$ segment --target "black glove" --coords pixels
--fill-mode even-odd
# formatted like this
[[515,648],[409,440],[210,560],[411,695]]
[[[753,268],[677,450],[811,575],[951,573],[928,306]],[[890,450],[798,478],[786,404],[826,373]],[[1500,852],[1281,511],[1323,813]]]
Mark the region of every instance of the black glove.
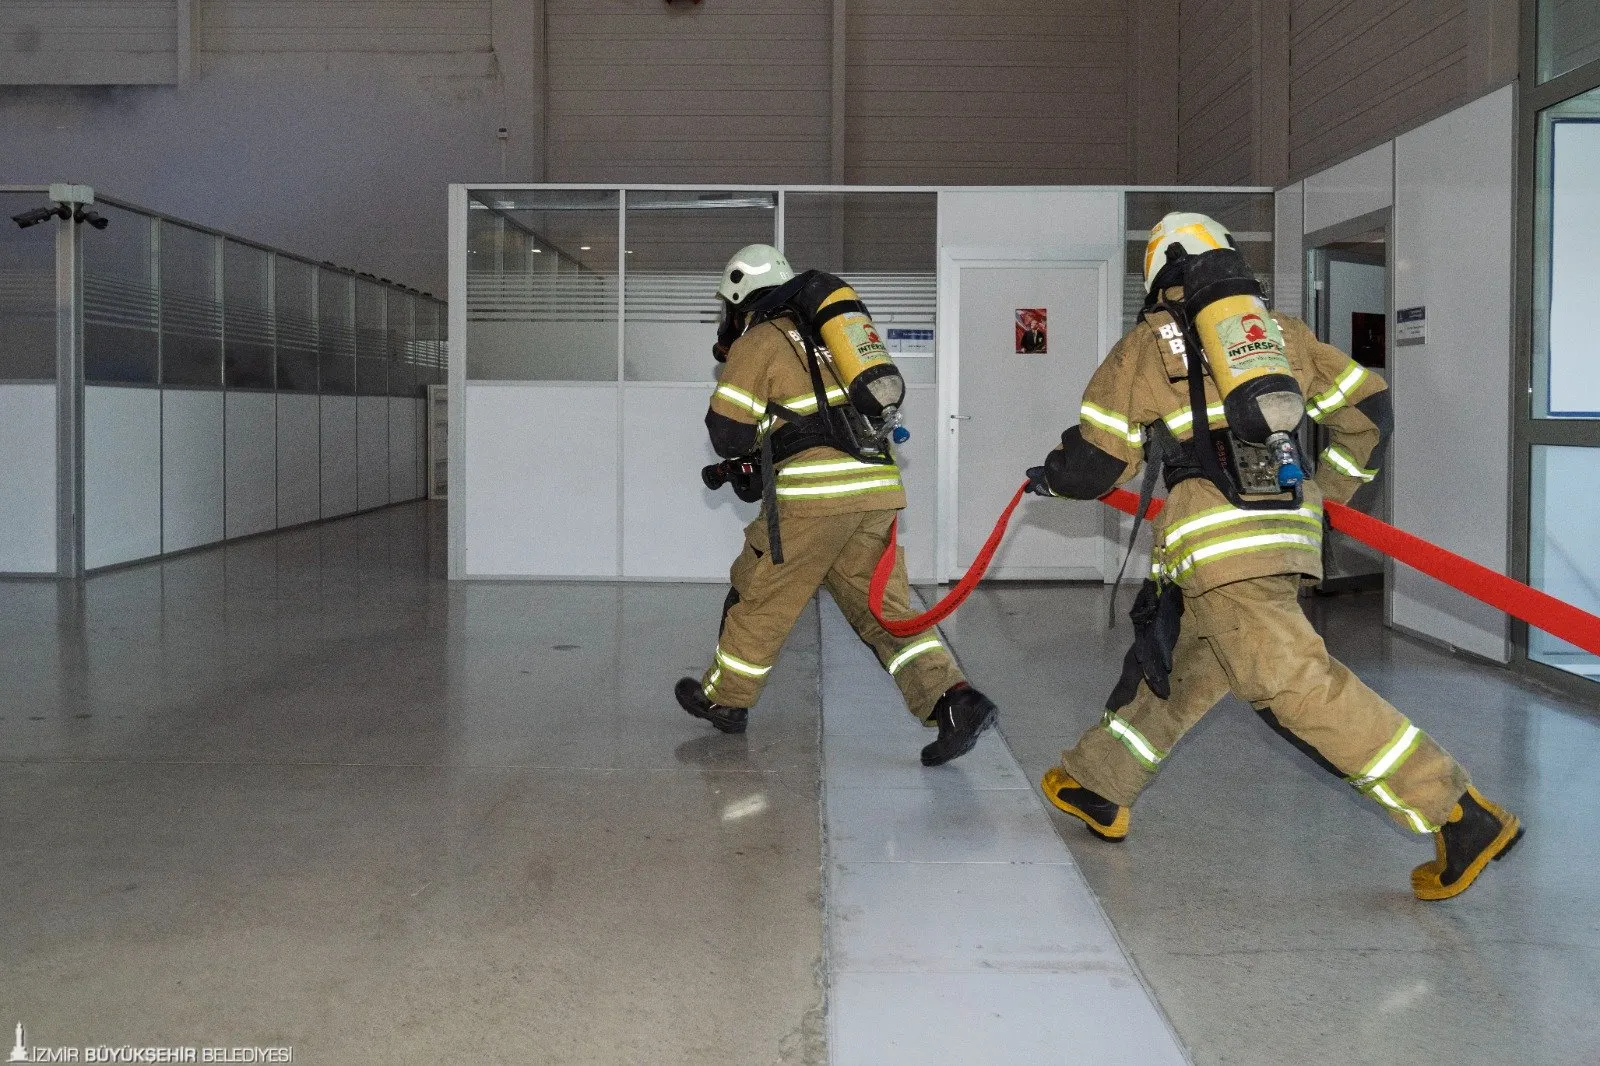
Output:
[[1156,696],[1164,700],[1170,696],[1170,674],[1173,664],[1173,654],[1181,626],[1183,600],[1181,590],[1171,582],[1160,586],[1148,579],[1143,582],[1130,613],[1134,634],[1131,652],[1144,679]]
[[1043,465],[1027,468],[1026,475],[1029,480],[1027,491],[1036,495],[1056,498],[1059,494],[1050,487],[1046,473],[1046,469]]

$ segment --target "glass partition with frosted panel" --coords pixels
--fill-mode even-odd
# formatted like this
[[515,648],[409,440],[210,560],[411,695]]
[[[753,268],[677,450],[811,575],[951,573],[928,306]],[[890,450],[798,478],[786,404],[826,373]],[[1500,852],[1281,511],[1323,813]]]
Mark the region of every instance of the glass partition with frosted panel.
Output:
[[220,387],[222,383],[222,314],[220,256],[221,237],[163,220],[158,224],[160,297],[161,381],[163,385]]
[[[54,381],[56,373],[55,225],[49,222],[21,230],[7,222],[0,231],[0,381]],[[43,193],[0,193],[0,219],[45,205]]]
[[616,381],[618,376],[618,249],[620,193],[608,190],[523,190],[512,192],[479,191],[470,194],[467,225],[467,379],[473,380],[536,381]]
[[1540,115],[1534,263],[1533,386],[1534,418],[1600,419],[1600,360],[1596,356],[1593,310],[1595,283],[1595,249],[1600,243],[1600,89],[1550,108]]
[[860,294],[908,385],[929,384],[936,380],[934,335],[937,303],[937,195],[932,193],[793,193],[786,193],[784,207],[784,251],[795,270],[818,269],[841,276]]
[[[1600,614],[1600,447],[1535,446],[1532,450],[1529,569],[1530,583],[1555,597],[1591,613]],[[1530,627],[1528,658],[1600,682],[1600,657]]]
[[357,361],[356,391],[363,396],[387,396],[389,392],[389,375],[386,315],[386,288],[376,283],[358,279],[355,282],[355,306],[356,324],[355,341]]
[[1145,296],[1143,261],[1150,230],[1169,212],[1198,212],[1212,217],[1229,229],[1239,249],[1262,286],[1269,307],[1273,306],[1275,201],[1272,193],[1226,193],[1171,191],[1125,193],[1125,256],[1122,302],[1124,331],[1131,329],[1142,307]]
[[624,368],[627,381],[712,383],[716,364],[711,352],[720,313],[716,293],[722,268],[735,251],[751,243],[776,244],[776,193],[710,192],[629,192],[626,209]]
[[346,274],[319,268],[317,275],[318,341],[321,393],[352,395],[355,391],[355,363],[356,359],[353,279]]
[[284,392],[316,393],[319,389],[319,363],[316,268],[306,263],[279,256],[275,260],[273,272],[274,339],[276,360],[275,375],[277,389]]
[[1600,61],[1600,5],[1593,0],[1537,0],[1538,76],[1540,83],[1561,76],[1589,63]]
[[96,204],[96,209],[110,223],[102,231],[83,225],[78,231],[82,252],[84,376],[88,385],[157,385],[160,380],[160,305],[156,251],[156,220],[106,204]]
[[274,386],[274,337],[272,303],[272,254],[264,250],[232,241],[225,241],[223,258],[224,328],[224,378],[229,389],[272,390]]
[[388,295],[386,310],[386,325],[389,395],[396,397],[413,397],[419,395],[417,375],[411,357],[414,334],[414,298],[406,293],[391,291]]

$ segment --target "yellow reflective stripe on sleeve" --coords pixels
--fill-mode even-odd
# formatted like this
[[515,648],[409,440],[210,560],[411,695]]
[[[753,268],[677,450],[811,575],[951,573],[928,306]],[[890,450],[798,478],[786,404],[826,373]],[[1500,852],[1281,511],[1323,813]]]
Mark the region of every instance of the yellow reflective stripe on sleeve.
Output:
[[1139,731],[1124,719],[1109,710],[1104,716],[1102,722],[1103,727],[1117,737],[1139,763],[1152,772],[1158,769],[1166,754],[1153,746]]
[[715,395],[719,396],[732,403],[747,410],[758,419],[764,416],[766,412],[766,404],[758,400],[750,394],[729,384],[719,384],[715,391]]
[[1143,439],[1142,432],[1138,427],[1131,427],[1125,417],[1106,410],[1092,403],[1084,402],[1080,409],[1080,417],[1123,438],[1131,444],[1140,445]]
[[786,478],[820,477],[840,473],[875,470],[880,472],[888,469],[888,465],[881,463],[868,463],[853,459],[841,459],[789,464],[777,472],[780,480]]
[[1367,370],[1352,360],[1331,388],[1308,401],[1306,405],[1307,412],[1314,420],[1321,421],[1322,418],[1343,406],[1348,402],[1349,395],[1355,391],[1366,376]]
[[1344,474],[1365,482],[1373,481],[1379,472],[1375,469],[1362,468],[1347,451],[1337,445],[1330,445],[1322,452],[1322,458]]
[[717,661],[723,666],[732,671],[753,678],[765,677],[770,671],[772,666],[759,666],[742,660],[729,654],[718,646],[715,653]]
[[1292,533],[1265,533],[1215,541],[1201,546],[1188,553],[1170,569],[1171,577],[1178,578],[1197,566],[1223,558],[1257,551],[1277,549],[1300,550],[1316,553],[1320,551],[1321,538]]
[[1365,769],[1350,778],[1350,782],[1358,788],[1365,788],[1389,776],[1403,765],[1420,743],[1423,734],[1421,730],[1407,721],[1396,734],[1374,757]]
[[[807,413],[815,411],[817,406],[816,394],[813,393],[787,400],[779,401],[780,405],[797,413]],[[825,394],[831,407],[846,401],[848,397],[844,390],[836,387],[828,387]]]
[[898,476],[890,478],[882,478],[814,485],[794,486],[779,485],[775,491],[779,498],[824,498],[844,496],[875,491],[896,490],[903,488]]
[[[1193,421],[1193,411],[1187,406],[1164,417],[1163,420],[1174,433],[1179,433],[1190,428]],[[1214,425],[1226,424],[1226,417],[1223,404],[1219,403],[1207,406],[1206,411],[1208,422]]]
[[944,650],[941,643],[937,637],[929,637],[915,643],[903,649],[898,653],[886,664],[886,668],[892,675],[896,675],[901,667],[917,657],[927,652],[935,650]]
[[1308,507],[1302,507],[1292,511],[1254,511],[1225,506],[1204,511],[1165,531],[1164,544],[1169,551],[1177,544],[1194,533],[1232,523],[1288,522],[1301,525],[1308,525],[1321,528],[1321,510]]

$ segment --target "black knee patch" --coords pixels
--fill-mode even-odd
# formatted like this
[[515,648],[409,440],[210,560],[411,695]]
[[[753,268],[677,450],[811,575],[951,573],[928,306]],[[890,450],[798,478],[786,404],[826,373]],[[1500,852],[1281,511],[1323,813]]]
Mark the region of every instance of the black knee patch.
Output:
[[728,615],[732,608],[742,600],[736,588],[730,588],[723,604],[719,626],[719,638],[724,628]]
[[1342,780],[1346,776],[1313,746],[1281,723],[1269,707],[1257,711],[1267,725],[1296,748],[1305,754],[1321,768]]

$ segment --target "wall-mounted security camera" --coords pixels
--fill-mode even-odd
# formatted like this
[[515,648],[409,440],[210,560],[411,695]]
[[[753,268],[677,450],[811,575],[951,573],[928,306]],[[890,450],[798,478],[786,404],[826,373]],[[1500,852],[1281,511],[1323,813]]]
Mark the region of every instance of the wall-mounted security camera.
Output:
[[47,207],[40,207],[11,216],[13,221],[21,228],[25,229],[43,222],[53,217],[58,217],[65,220],[72,217],[72,210],[64,205],[57,204]]
[[509,139],[509,129],[506,127],[498,127],[496,135],[498,139],[503,141]]
[[108,219],[91,210],[86,210],[80,206],[73,214],[74,221],[81,223],[86,223],[97,230],[105,230],[109,224]]

